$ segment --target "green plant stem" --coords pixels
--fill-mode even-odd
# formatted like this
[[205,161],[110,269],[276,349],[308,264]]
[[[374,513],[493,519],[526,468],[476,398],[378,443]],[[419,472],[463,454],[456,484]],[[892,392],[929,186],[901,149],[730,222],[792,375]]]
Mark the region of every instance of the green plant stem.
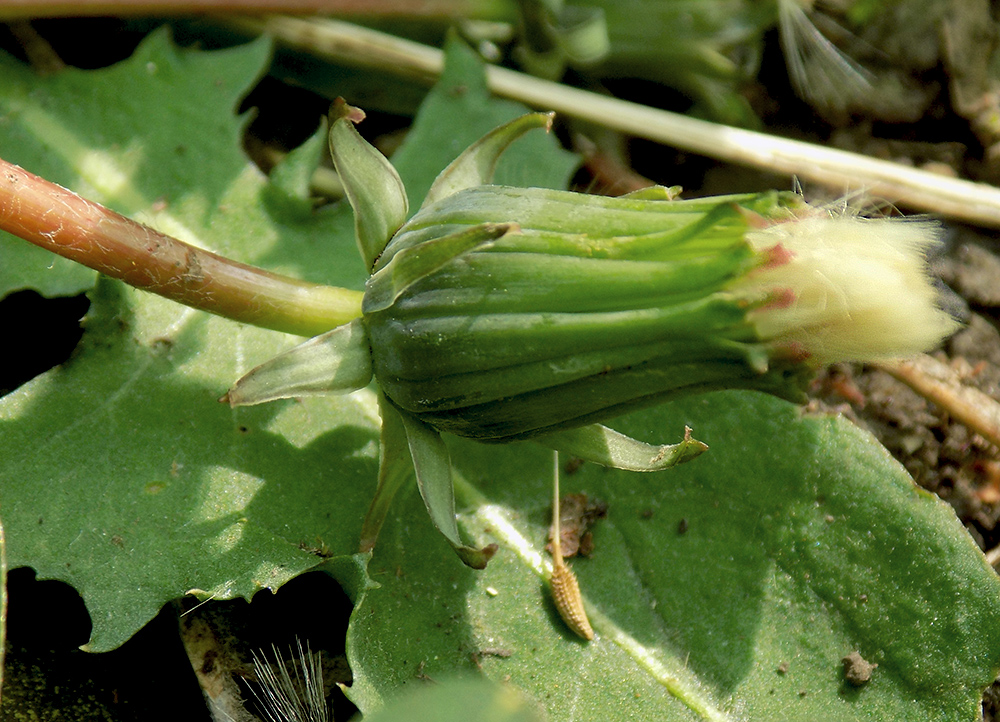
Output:
[[362,292],[310,283],[246,265],[184,243],[125,217],[0,159],[0,228],[34,244],[114,278],[188,306],[248,324],[304,336],[315,336],[360,316]]

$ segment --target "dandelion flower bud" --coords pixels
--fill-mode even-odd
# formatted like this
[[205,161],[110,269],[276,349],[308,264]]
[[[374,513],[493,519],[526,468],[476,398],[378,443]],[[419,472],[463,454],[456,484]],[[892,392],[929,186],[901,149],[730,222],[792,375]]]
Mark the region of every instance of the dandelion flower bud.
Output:
[[438,177],[418,211],[407,220],[406,196],[392,166],[352,128],[356,113],[342,103],[336,107],[330,136],[357,217],[359,246],[371,270],[362,305],[362,318],[300,347],[252,372],[229,393],[230,403],[252,403],[304,393],[344,392],[375,379],[389,403],[434,429],[493,443],[539,437],[594,423],[683,394],[730,388],[754,389],[797,400],[814,366],[838,360],[885,358],[923,352],[956,327],[937,306],[923,255],[937,240],[937,226],[930,222],[864,218],[810,207],[796,194],[774,192],[677,201],[669,190],[658,187],[615,199],[562,191],[489,185],[498,154],[525,131],[550,124],[551,115],[529,114],[495,130],[470,147]]
[[666,188],[653,188],[615,199],[561,191],[488,185],[501,151],[528,129],[549,125],[551,115],[530,114],[492,131],[459,156],[435,181],[419,210],[411,218],[401,182],[387,161],[352,128],[359,114],[342,103],[333,107],[331,135],[334,157],[355,212],[359,248],[370,273],[362,304],[362,317],[303,344],[248,373],[225,397],[231,404],[244,405],[305,394],[343,393],[377,381],[383,422],[379,486],[362,531],[362,549],[372,548],[392,496],[412,470],[432,521],[467,565],[482,568],[497,548],[467,546],[457,528],[448,450],[440,431],[497,444],[526,438],[607,466],[653,472],[694,458],[708,447],[689,436],[673,446],[649,446],[599,425],[601,421],[681,395],[720,389],[754,389],[798,401],[815,365],[833,361],[906,355],[930,348],[956,326],[936,305],[923,254],[937,239],[936,225],[921,221],[871,220],[812,209],[795,194],[775,192],[680,201]]
[[[566,192],[479,186],[465,189],[421,210],[391,240],[369,284],[363,308],[371,345],[375,379],[393,402],[437,429],[490,442],[528,438],[605,419],[682,394],[725,388],[757,389],[796,400],[815,364],[913,354],[936,344],[955,324],[938,306],[925,269],[924,252],[937,238],[934,224],[832,215],[808,206],[795,194],[772,193],[686,201],[599,198]],[[384,276],[419,277],[416,269],[446,241],[461,249],[386,301]]]
[[616,199],[552,190],[488,185],[488,176],[503,148],[528,129],[551,122],[550,115],[530,114],[497,129],[473,145],[439,176],[419,210],[406,221],[407,207],[401,184],[381,155],[359,137],[344,106],[331,131],[339,164],[351,163],[351,198],[358,221],[359,246],[371,270],[358,320],[318,338],[253,371],[230,392],[229,402],[252,403],[304,393],[342,392],[366,384],[372,375],[392,405],[435,430],[491,442],[540,437],[591,424],[683,394],[730,388],[755,389],[798,401],[814,366],[838,360],[862,360],[908,355],[932,347],[956,325],[935,303],[935,290],[927,277],[924,252],[938,240],[933,222],[864,218],[810,207],[796,194],[771,192],[679,201],[666,189],[656,188]]

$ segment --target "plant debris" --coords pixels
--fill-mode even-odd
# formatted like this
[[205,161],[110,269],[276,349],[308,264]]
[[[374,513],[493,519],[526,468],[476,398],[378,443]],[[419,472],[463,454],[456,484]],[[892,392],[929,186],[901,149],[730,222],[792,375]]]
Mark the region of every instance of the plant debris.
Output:
[[[591,501],[585,493],[567,494],[561,497],[560,519],[562,552],[565,559],[578,555],[590,557],[594,550],[593,535],[589,529],[597,521],[606,517],[609,506],[604,502],[597,500]],[[551,543],[545,548],[551,553],[553,548]],[[552,538],[552,529],[548,537]]]
[[866,685],[870,680],[874,670],[878,665],[867,661],[861,656],[859,652],[855,651],[842,658],[845,681],[852,686],[859,687]]

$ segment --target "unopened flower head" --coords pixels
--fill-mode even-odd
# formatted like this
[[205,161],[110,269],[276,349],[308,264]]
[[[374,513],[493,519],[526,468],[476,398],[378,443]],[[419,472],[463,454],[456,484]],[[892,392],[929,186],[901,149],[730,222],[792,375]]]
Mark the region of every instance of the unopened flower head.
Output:
[[744,234],[748,243],[768,260],[734,285],[734,290],[761,303],[749,315],[760,338],[774,343],[819,365],[844,360],[871,360],[911,355],[933,347],[958,324],[937,306],[937,292],[928,279],[925,252],[939,241],[940,227],[931,221],[879,218],[875,219],[817,209],[785,222],[777,222]]
[[541,437],[595,423],[675,396],[719,389],[754,389],[798,401],[815,366],[839,360],[866,360],[913,354],[936,345],[956,324],[937,307],[923,255],[937,240],[937,226],[930,222],[866,218],[809,206],[798,194],[773,192],[678,201],[667,188],[652,188],[615,199],[562,191],[489,185],[485,178],[502,149],[528,129],[549,123],[550,116],[530,114],[497,129],[473,145],[438,177],[420,208],[411,215],[400,180],[384,158],[359,137],[346,107],[332,128],[334,158],[352,190],[359,248],[372,273],[366,285],[361,318],[313,340],[251,374],[229,396],[231,403],[252,403],[306,393],[354,390],[374,378],[393,407],[435,430],[492,442]]
[[550,115],[531,114],[499,127],[472,145],[438,176],[417,212],[411,215],[401,181],[389,163],[353,129],[359,113],[340,103],[331,115],[331,150],[354,210],[359,251],[370,272],[359,317],[252,370],[226,395],[231,404],[242,405],[309,394],[349,392],[377,380],[382,418],[383,466],[376,495],[362,528],[362,550],[372,547],[395,489],[406,478],[396,462],[409,453],[430,518],[467,565],[482,568],[497,547],[468,547],[457,528],[448,451],[440,431],[497,444],[525,438],[606,466],[651,472],[693,459],[708,447],[688,435],[675,446],[651,446],[600,426],[607,419],[681,395],[720,389],[752,389],[799,401],[816,364],[911,354],[936,345],[955,325],[937,306],[925,269],[924,252],[936,240],[936,227],[929,223],[865,219],[809,207],[797,194],[776,192],[679,201],[669,189],[653,188],[616,199],[561,191],[488,185],[493,167],[504,148],[529,129],[550,125]]
[[[677,395],[722,388],[754,389],[798,399],[813,367],[833,361],[909,355],[934,346],[955,324],[935,305],[935,292],[926,275],[924,252],[937,238],[934,224],[836,215],[809,206],[793,193],[776,193],[683,201],[646,198],[599,199],[574,193],[481,186],[460,191],[422,210],[396,234],[376,268],[364,303],[375,376],[390,399],[436,428],[484,440],[524,438],[600,420]],[[380,301],[380,277],[401,273],[421,256],[476,222],[494,227],[516,221],[506,232],[454,256],[400,293],[390,306]]]

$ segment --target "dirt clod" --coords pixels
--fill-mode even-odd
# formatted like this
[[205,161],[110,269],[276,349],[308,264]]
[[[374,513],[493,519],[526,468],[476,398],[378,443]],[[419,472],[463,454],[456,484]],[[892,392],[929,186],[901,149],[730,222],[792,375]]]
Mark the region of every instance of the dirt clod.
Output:
[[844,678],[847,683],[853,686],[858,687],[864,686],[870,681],[873,671],[878,665],[869,662],[862,657],[859,652],[855,651],[841,659],[844,669]]

